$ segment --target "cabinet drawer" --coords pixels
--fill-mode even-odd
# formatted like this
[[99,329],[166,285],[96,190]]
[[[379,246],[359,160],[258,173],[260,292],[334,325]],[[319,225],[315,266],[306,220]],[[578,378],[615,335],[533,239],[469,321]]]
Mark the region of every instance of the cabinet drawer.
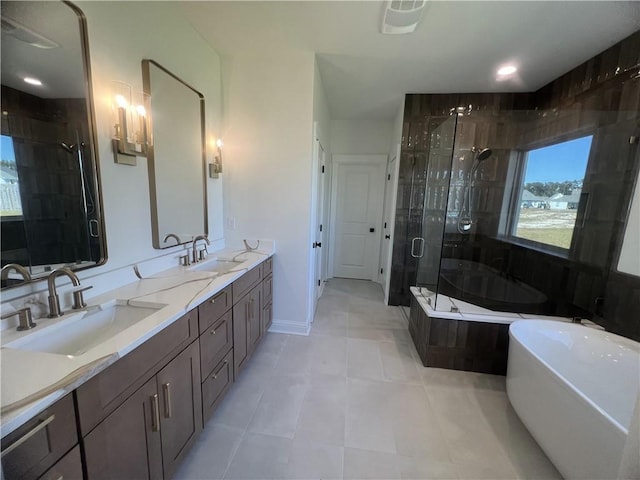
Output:
[[252,288],[259,283],[262,277],[262,263],[249,271],[233,283],[233,303],[234,305]]
[[273,259],[273,257],[269,257],[268,259],[263,262],[263,277],[265,277],[270,274],[272,273]]
[[207,376],[226,355],[233,344],[232,315],[232,311],[230,310],[209,328],[203,332],[200,338],[200,351],[202,382]]
[[207,376],[202,385],[203,411],[203,422],[205,423],[210,417],[228,389],[232,384],[234,380],[233,365],[233,349],[227,355],[215,368],[211,374]]
[[263,280],[262,287],[262,296],[264,304],[271,302],[273,293],[273,276],[269,275]]
[[44,474],[40,478],[39,480],[83,480],[83,475],[81,458],[80,453],[80,447],[76,446]]
[[199,324],[200,334],[202,334],[212,326],[223,315],[232,307],[232,287],[229,285],[221,291],[215,294],[204,302],[198,307],[199,313]]
[[112,412],[183,349],[198,338],[198,313],[195,309],[190,312],[167,327],[134,350],[82,385],[76,390],[80,428],[83,437],[96,426],[99,422]]
[[78,442],[75,413],[72,394],[69,394],[2,439],[2,464],[3,478],[7,480],[18,479],[25,480],[38,478]]

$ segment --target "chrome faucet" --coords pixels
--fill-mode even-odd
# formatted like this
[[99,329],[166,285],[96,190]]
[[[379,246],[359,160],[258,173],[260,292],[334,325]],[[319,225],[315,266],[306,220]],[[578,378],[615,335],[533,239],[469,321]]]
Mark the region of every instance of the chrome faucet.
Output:
[[[192,263],[199,263],[197,262],[204,259],[202,258],[200,259],[198,258],[197,245],[198,240],[205,240],[208,246],[209,244],[210,246],[210,241],[208,239],[207,235],[198,235],[194,237],[192,245]],[[206,251],[206,246],[205,249]]]
[[24,266],[15,263],[11,263],[4,266],[0,271],[0,280],[7,280],[9,277],[9,271],[13,270],[18,273],[22,276],[25,282],[31,282],[31,276],[28,270]]
[[[74,272],[67,268],[62,268],[52,271],[48,278],[48,288],[49,294],[48,298],[49,308],[50,311],[48,317],[53,318],[62,316],[65,313],[61,311],[59,297],[56,290],[55,282],[57,277],[61,275],[66,275],[76,287],[80,286],[80,281]],[[83,292],[91,288],[91,286],[87,287],[73,292],[73,304],[72,309],[77,310],[86,307],[83,297]]]

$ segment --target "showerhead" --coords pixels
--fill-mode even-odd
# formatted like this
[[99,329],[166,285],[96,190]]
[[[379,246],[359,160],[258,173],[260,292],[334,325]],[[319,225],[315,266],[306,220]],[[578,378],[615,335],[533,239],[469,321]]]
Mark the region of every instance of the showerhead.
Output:
[[481,150],[477,150],[476,157],[476,161],[479,162],[483,161],[489,158],[492,154],[492,150],[488,148],[485,148]]

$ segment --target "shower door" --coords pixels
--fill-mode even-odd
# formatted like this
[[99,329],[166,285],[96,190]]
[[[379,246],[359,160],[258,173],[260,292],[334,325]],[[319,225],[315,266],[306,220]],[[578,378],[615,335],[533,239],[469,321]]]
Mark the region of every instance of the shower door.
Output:
[[447,205],[458,114],[453,114],[437,127],[431,131],[426,174],[426,185],[424,194],[422,219],[420,236],[411,239],[411,255],[419,260],[416,281],[417,286],[426,288],[435,294],[437,290],[447,209]]

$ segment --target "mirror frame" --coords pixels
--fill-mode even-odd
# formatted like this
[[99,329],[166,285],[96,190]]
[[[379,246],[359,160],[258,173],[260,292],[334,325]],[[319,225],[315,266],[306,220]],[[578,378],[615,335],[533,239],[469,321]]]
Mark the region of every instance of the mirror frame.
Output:
[[[88,30],[86,16],[80,8],[69,0],[61,0],[61,3],[69,7],[77,15],[79,40],[83,65],[85,100],[87,111],[87,130],[91,144],[89,149],[90,157],[94,164],[93,175],[88,179],[94,183],[97,204],[97,219],[99,228],[100,246],[100,257],[95,264],[76,268],[68,267],[75,272],[98,267],[103,265],[108,261],[106,229],[104,214],[102,188],[98,147],[97,128],[93,92]],[[30,281],[24,281],[1,288],[2,291],[47,280],[50,272],[33,276]]]
[[[152,59],[142,59],[143,92],[149,96],[152,105],[153,99],[151,88],[151,72],[150,68],[152,65],[183,85],[193,92],[199,97],[200,109],[200,124],[202,159],[203,215],[203,232],[194,232],[193,236],[202,233],[208,236],[208,211],[206,167],[207,167],[205,110],[205,100],[204,95],[182,79]],[[165,246],[161,244],[159,228],[158,205],[158,193],[156,187],[155,148],[154,141],[149,147],[147,158],[150,200],[150,208],[152,231],[152,241],[154,249],[166,249],[192,242],[193,237],[175,244]],[[149,130],[154,136],[153,123],[153,112],[151,108],[146,109],[150,112],[149,119]]]

